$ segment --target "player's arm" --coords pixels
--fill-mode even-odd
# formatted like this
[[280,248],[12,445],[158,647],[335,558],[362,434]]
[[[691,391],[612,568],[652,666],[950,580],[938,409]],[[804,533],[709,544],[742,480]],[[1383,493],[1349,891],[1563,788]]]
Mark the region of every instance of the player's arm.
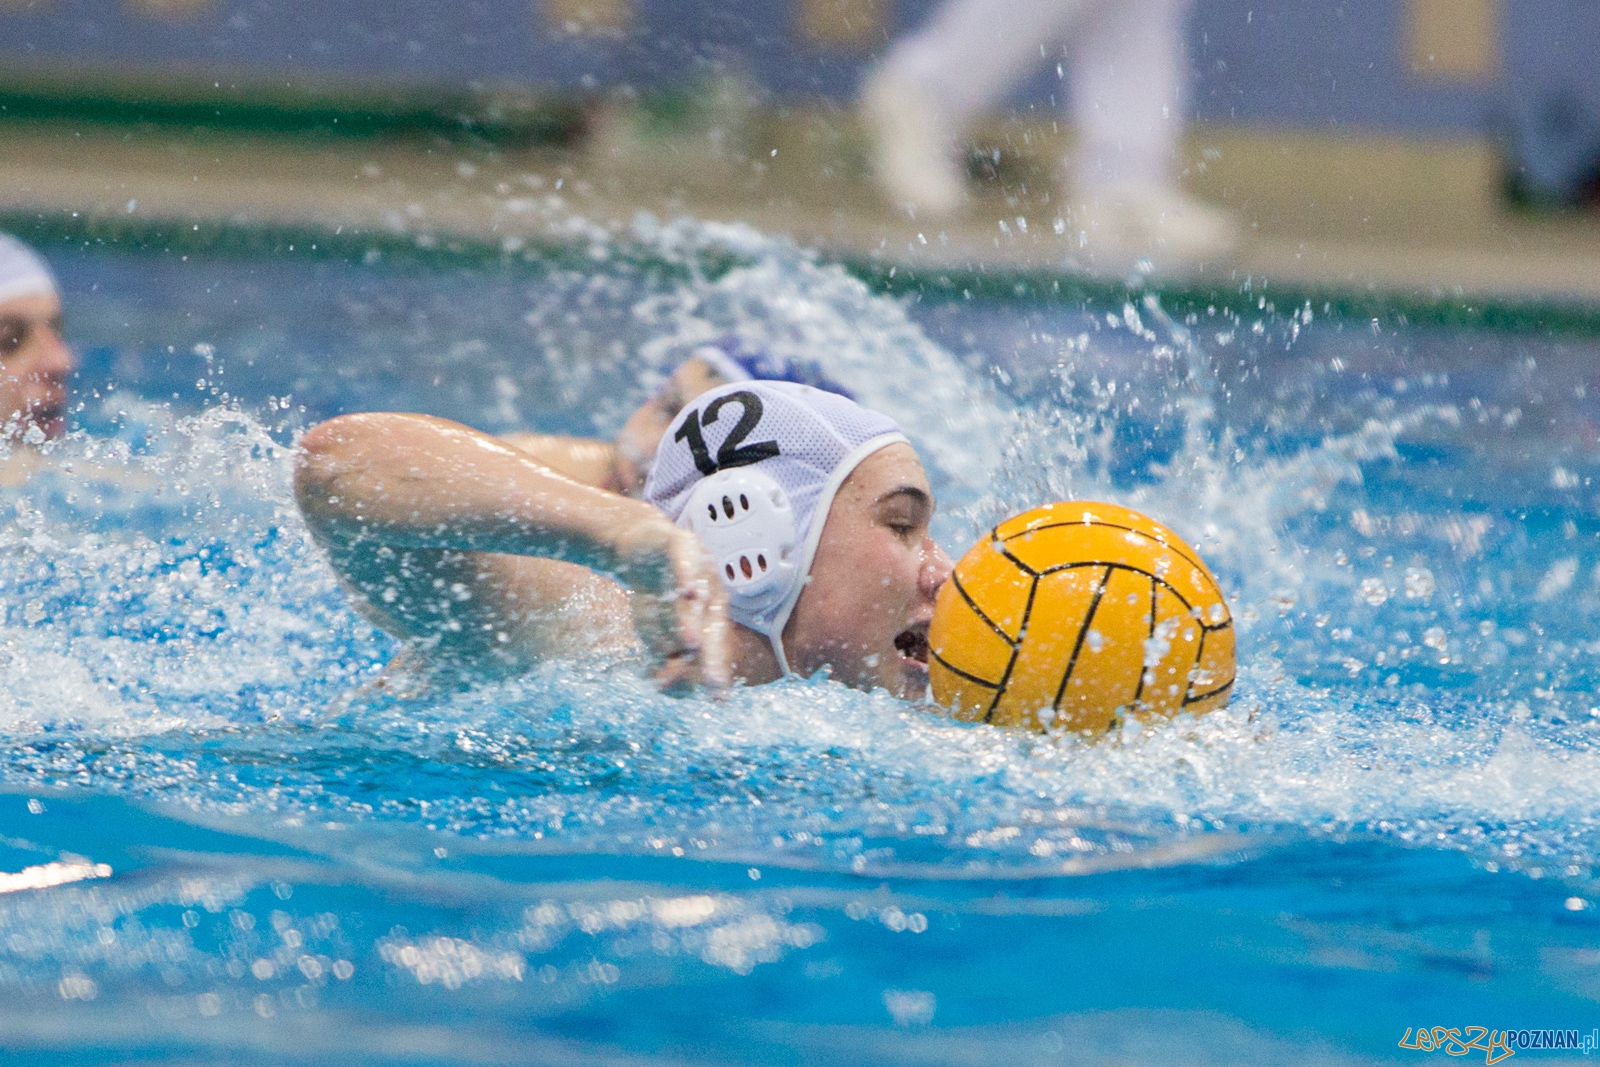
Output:
[[617,447],[613,442],[562,435],[530,433],[505,434],[499,439],[532,457],[551,470],[581,484],[619,493],[625,491],[617,466]]
[[[459,654],[534,659],[593,647],[598,628],[625,626],[628,620],[661,666],[661,680],[726,683],[725,593],[698,541],[646,504],[580,484],[549,469],[524,452],[468,427],[430,416],[383,413],[345,416],[317,425],[303,437],[295,475],[296,496],[307,523],[369,616],[398,637],[430,639]],[[580,599],[586,611],[562,610]]]

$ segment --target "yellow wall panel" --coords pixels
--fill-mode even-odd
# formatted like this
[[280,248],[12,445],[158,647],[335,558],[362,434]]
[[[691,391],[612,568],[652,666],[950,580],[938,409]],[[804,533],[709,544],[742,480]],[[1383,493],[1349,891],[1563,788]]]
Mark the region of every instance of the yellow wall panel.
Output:
[[798,0],[798,15],[801,33],[806,40],[823,47],[858,50],[870,48],[885,42],[891,9],[889,0]]
[[607,34],[620,32],[630,25],[634,17],[634,5],[632,0],[535,0],[543,12],[545,23],[553,32],[575,34]]
[[128,7],[134,13],[145,16],[174,20],[187,19],[209,11],[213,6],[212,0],[128,0]]
[[1412,73],[1426,78],[1459,82],[1477,82],[1492,79],[1499,69],[1500,10],[1498,0],[1407,0],[1406,16],[1407,48]]

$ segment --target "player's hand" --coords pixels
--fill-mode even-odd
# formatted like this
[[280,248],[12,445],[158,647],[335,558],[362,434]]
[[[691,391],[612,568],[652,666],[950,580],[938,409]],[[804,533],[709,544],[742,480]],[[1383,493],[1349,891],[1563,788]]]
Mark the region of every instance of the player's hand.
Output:
[[658,543],[649,546],[659,572],[658,591],[647,591],[635,585],[631,603],[635,627],[651,658],[657,682],[667,691],[680,691],[700,685],[719,691],[729,685],[729,643],[726,591],[708,554],[694,535],[663,520],[641,539]]

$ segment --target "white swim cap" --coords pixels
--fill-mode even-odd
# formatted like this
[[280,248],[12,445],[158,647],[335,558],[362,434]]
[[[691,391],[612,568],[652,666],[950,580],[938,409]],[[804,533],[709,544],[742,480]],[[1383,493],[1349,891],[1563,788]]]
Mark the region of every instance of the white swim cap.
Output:
[[724,574],[732,619],[768,637],[783,673],[790,671],[781,635],[808,575],[834,495],[849,475],[865,458],[890,444],[909,442],[893,420],[837,394],[806,385],[772,381],[740,381],[707,391],[680,411],[658,445],[643,496],[679,524],[697,532]]
[[58,292],[55,279],[44,261],[26,244],[7,234],[0,233],[0,303],[20,297],[36,295],[54,295]]

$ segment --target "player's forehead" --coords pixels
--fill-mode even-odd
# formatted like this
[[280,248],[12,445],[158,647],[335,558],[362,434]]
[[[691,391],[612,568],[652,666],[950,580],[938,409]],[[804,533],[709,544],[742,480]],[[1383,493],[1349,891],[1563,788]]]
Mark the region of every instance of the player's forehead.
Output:
[[28,321],[33,321],[52,318],[61,311],[61,301],[55,293],[34,293],[15,297],[0,302],[0,319],[18,319]]
[[931,487],[924,468],[914,449],[906,443],[896,443],[884,447],[862,461],[842,485],[835,503],[847,503],[850,507],[868,509],[890,506],[919,506],[931,511],[934,503]]

